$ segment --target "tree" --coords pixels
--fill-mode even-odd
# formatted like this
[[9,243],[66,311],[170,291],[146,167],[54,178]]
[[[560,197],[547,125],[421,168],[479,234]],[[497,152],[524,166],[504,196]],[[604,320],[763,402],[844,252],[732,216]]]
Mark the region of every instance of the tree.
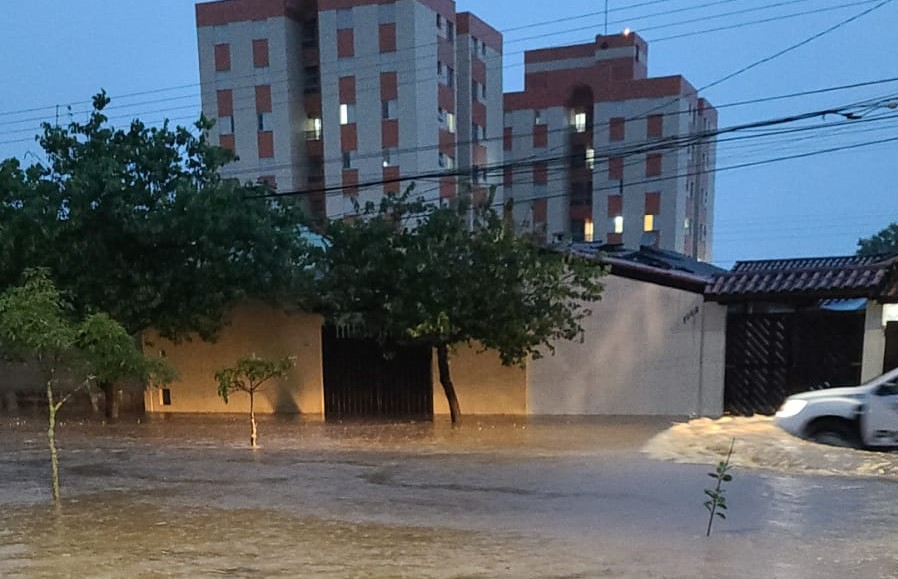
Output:
[[891,224],[880,232],[868,238],[863,238],[858,241],[858,249],[857,254],[863,256],[872,256],[886,254],[898,253],[898,222]]
[[271,379],[286,377],[288,371],[294,366],[295,358],[289,357],[278,360],[257,359],[254,355],[249,358],[242,358],[232,367],[222,369],[215,373],[215,379],[218,383],[218,393],[225,403],[229,403],[229,395],[238,391],[248,393],[250,402],[251,444],[252,449],[257,449],[257,423],[255,418],[254,403],[255,394]]
[[144,359],[124,329],[106,314],[93,314],[78,322],[71,316],[71,309],[44,271],[27,270],[21,285],[10,288],[0,295],[0,345],[6,352],[24,360],[33,360],[41,372],[45,383],[49,414],[47,432],[51,463],[51,477],[53,498],[58,501],[60,496],[56,423],[58,413],[66,402],[80,389],[88,387],[98,372],[103,372],[114,366],[120,366],[115,375],[147,380],[157,375],[164,378],[169,375],[159,363]]
[[537,246],[531,238],[519,236],[489,207],[490,199],[475,209],[462,204],[442,207],[411,200],[411,189],[402,195],[386,197],[379,207],[368,206],[362,218],[353,222],[331,222],[325,232],[331,246],[318,254],[319,290],[325,315],[333,320],[358,322],[387,341],[427,345],[437,352],[439,379],[449,403],[452,422],[457,423],[462,412],[451,376],[450,357],[453,346],[473,343],[498,352],[503,365],[523,365],[530,356],[539,357],[544,349],[552,352],[554,340],[575,338],[581,331],[580,322],[589,312],[587,304],[601,298],[603,268],[593,262]]
[[[27,267],[45,267],[79,314],[105,311],[133,336],[151,327],[167,338],[181,339],[194,334],[209,340],[221,328],[226,310],[240,300],[251,299],[275,300],[301,293],[308,278],[304,265],[306,253],[301,234],[302,213],[299,199],[287,197],[269,200],[267,187],[223,179],[219,171],[235,157],[229,152],[211,144],[206,136],[213,123],[201,118],[193,131],[180,127],[149,127],[135,119],[127,129],[114,129],[103,112],[110,100],[102,93],[94,97],[94,109],[85,123],[72,122],[66,126],[44,124],[40,142],[47,160],[22,170],[14,160],[0,165],[0,210],[4,211],[0,245],[0,287],[9,287]],[[116,414],[114,381],[104,383],[108,414]]]

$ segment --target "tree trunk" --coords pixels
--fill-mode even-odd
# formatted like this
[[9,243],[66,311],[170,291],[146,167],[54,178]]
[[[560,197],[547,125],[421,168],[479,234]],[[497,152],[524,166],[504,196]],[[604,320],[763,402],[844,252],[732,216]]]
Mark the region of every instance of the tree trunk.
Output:
[[449,353],[448,345],[444,344],[440,344],[437,348],[437,353],[439,376],[440,383],[443,387],[449,405],[451,421],[453,425],[458,424],[461,417],[461,412],[456,392],[450,376]]
[[257,425],[254,412],[254,394],[251,390],[249,393],[250,399],[250,406],[251,428],[251,447],[256,450],[257,446]]
[[52,385],[52,380],[48,380],[47,385],[47,393],[49,409],[49,417],[47,434],[48,438],[51,462],[52,491],[54,501],[59,502],[60,498],[59,481],[58,456],[55,439],[56,417],[58,408],[54,399]]
[[105,418],[112,420],[116,420],[119,418],[120,410],[120,403],[118,393],[118,389],[113,383],[101,383],[100,387],[104,393],[105,401]]

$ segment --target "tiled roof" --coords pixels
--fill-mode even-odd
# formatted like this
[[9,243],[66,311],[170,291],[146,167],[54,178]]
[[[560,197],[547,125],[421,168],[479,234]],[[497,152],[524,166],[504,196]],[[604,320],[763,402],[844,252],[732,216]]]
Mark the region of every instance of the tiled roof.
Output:
[[845,256],[840,257],[781,260],[747,261],[738,262],[731,272],[717,276],[706,288],[706,295],[714,301],[731,301],[739,299],[839,298],[860,297],[890,301],[898,300],[898,279],[896,273],[897,256],[879,256],[869,257]]

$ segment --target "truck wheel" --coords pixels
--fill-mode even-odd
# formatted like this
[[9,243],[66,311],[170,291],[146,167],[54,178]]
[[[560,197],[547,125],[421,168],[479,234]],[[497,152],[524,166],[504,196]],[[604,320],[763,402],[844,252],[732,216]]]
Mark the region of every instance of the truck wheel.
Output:
[[815,442],[831,446],[847,448],[859,448],[859,444],[857,438],[850,425],[842,421],[832,420],[825,420],[813,425],[809,434],[809,438]]

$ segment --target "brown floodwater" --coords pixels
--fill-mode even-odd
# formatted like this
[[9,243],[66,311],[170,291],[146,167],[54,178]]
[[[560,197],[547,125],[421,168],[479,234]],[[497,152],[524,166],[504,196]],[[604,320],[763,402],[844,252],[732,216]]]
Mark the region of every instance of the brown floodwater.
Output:
[[[691,429],[682,446],[708,464],[677,464],[657,449],[660,432],[666,452],[676,455],[679,427],[669,431],[670,422],[657,419],[469,419],[457,430],[442,422],[410,424],[326,423],[314,420],[268,418],[260,422],[260,450],[249,450],[249,427],[243,417],[124,418],[118,425],[70,418],[59,427],[63,503],[57,508],[50,503],[48,461],[42,422],[34,418],[0,418],[0,577],[147,577],[593,578],[898,578],[896,476],[858,476],[851,468],[842,473],[827,464],[828,476],[790,471],[787,465],[762,465],[765,446],[776,456],[777,434],[756,428],[734,458],[736,479],[729,485],[729,519],[717,523],[712,538],[703,537],[708,516],[701,503],[715,453],[695,454],[702,438]],[[641,451],[647,445],[655,449],[651,457]],[[708,436],[710,448],[720,443]]]

